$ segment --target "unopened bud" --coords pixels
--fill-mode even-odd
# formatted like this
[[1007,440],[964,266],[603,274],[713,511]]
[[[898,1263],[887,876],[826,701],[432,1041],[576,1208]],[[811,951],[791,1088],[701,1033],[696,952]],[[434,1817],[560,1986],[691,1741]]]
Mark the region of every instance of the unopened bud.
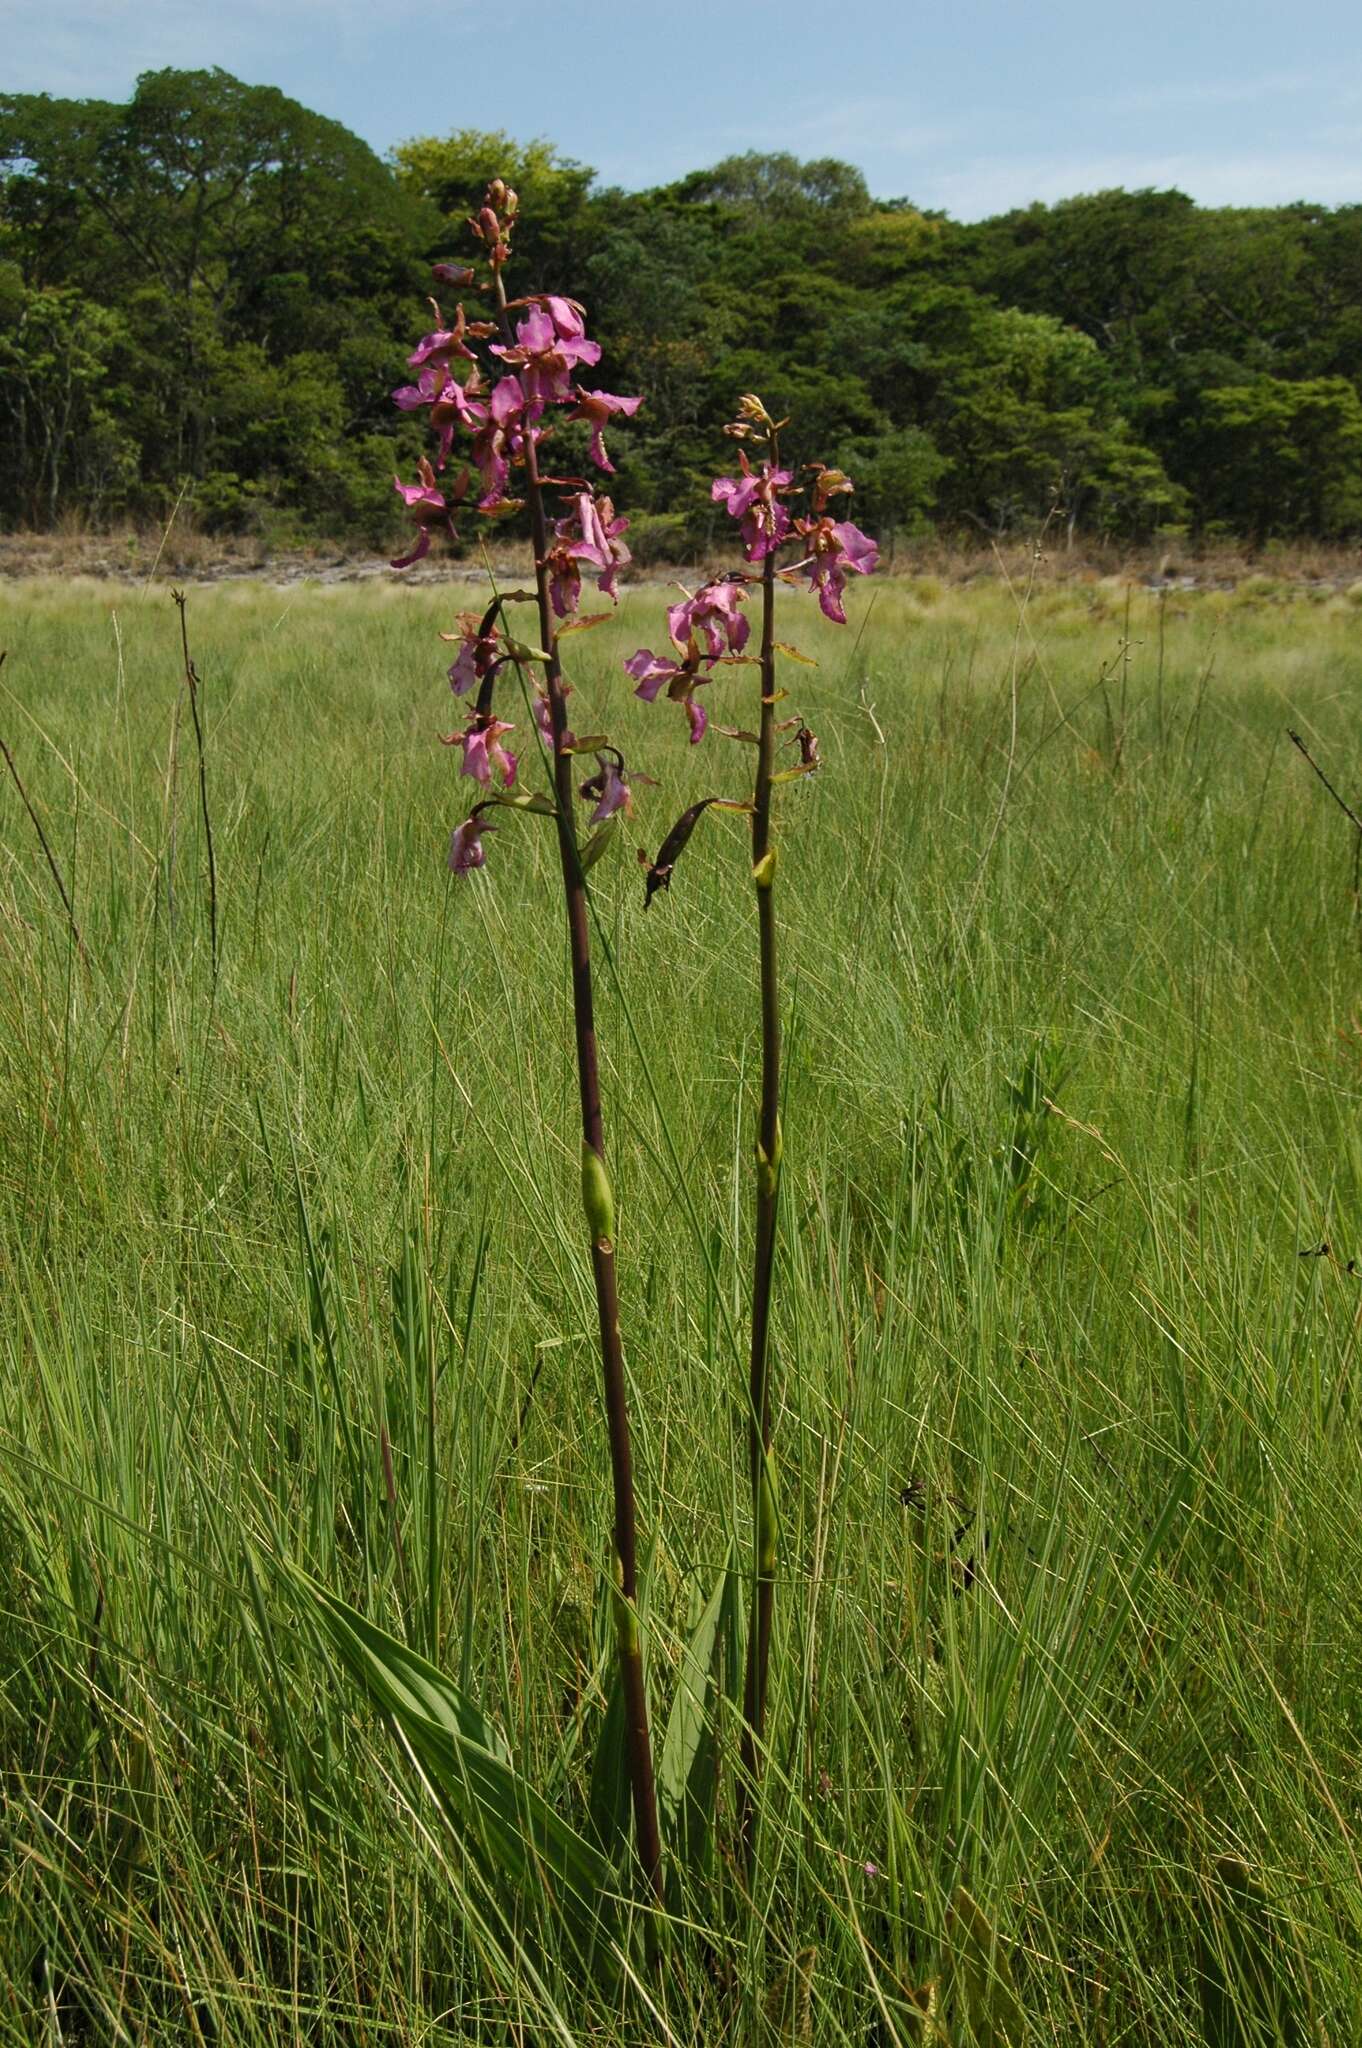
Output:
[[504,198],[502,210],[509,217],[513,217],[517,214],[519,204],[518,195],[514,189],[507,186],[504,190]]
[[590,1145],[583,1143],[581,1178],[583,1207],[593,1244],[606,1247],[613,1242],[614,1226],[613,1194],[604,1161]]
[[503,180],[498,177],[493,179],[487,187],[484,204],[486,208],[495,209],[498,213],[504,208],[507,196],[507,189]]

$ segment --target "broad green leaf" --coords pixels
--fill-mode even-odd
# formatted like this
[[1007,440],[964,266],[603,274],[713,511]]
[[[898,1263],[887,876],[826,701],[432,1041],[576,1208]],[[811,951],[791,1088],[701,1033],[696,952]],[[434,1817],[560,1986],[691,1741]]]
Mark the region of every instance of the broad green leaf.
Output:
[[1297,2010],[1298,2002],[1289,1957],[1272,1918],[1269,1902],[1260,1882],[1239,1858],[1223,1855],[1216,1862],[1209,1906],[1198,1929],[1198,1965],[1202,2039],[1206,2048],[1295,2048],[1301,2039]]
[[612,1676],[592,1762],[589,1797],[591,1819],[597,1843],[612,1862],[617,1864],[630,1837],[631,1797],[626,1739],[625,1705],[621,1680],[612,1642],[611,1656]]
[[1024,2038],[1024,2013],[1011,1976],[1006,1947],[973,1895],[962,1887],[956,1891],[946,1919],[954,1983],[966,2008],[969,2024],[979,2048],[1020,2048]]
[[488,1878],[538,1896],[565,1918],[587,1942],[612,1927],[616,1902],[611,1869],[601,1852],[566,1823],[515,1768],[500,1730],[448,1677],[293,1566],[280,1559],[282,1577],[300,1606],[311,1615],[337,1659],[375,1707],[389,1717],[410,1747],[455,1828],[483,1863]]
[[581,846],[579,853],[580,865],[584,872],[594,865],[609,847],[617,830],[619,813],[615,813],[604,821]]
[[717,1661],[733,1633],[734,1614],[742,1605],[731,1543],[716,1584],[686,1647],[661,1748],[658,1767],[658,1795],[664,1831],[674,1852],[692,1871],[701,1872],[707,1865],[712,1838],[718,1778],[717,1732],[710,1702]]
[[483,799],[502,807],[548,815],[555,815],[556,807],[551,799],[541,792],[522,792],[517,794],[503,793],[494,794],[490,799]]
[[675,1820],[684,1797],[687,1782],[704,1730],[716,1640],[732,1559],[731,1544],[717,1581],[683,1655],[674,1700],[664,1736],[658,1768],[658,1794],[664,1816]]

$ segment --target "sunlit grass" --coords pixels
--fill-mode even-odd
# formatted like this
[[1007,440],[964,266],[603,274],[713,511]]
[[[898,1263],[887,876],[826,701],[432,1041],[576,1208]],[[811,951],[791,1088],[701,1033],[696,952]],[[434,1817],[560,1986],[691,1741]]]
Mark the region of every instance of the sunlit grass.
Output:
[[[18,798],[0,810],[0,1093],[5,1365],[0,1377],[0,1744],[4,1781],[0,2039],[250,2043],[659,2037],[653,1998],[680,2041],[743,2038],[772,1982],[811,1946],[814,2039],[914,2040],[909,1993],[943,1971],[950,1897],[963,1883],[1002,1935],[1036,2042],[1200,2042],[1199,1956],[1228,1942],[1215,1859],[1240,1857],[1270,1902],[1272,1967],[1302,2040],[1362,2038],[1356,1417],[1362,986],[1350,829],[1284,737],[1293,726],[1350,798],[1359,787],[1355,603],[1250,590],[1161,599],[1117,584],[1032,592],[914,580],[865,591],[842,635],[792,599],[781,627],[823,662],[786,680],[822,741],[827,773],[784,800],[781,911],[789,982],[784,1255],[777,1328],[784,1547],[756,1915],[740,1914],[729,1862],[682,1902],[705,1939],[612,2019],[563,1957],[515,1955],[388,1734],[363,1712],[248,1559],[283,1553],[437,1660],[498,1716],[526,1773],[580,1818],[609,1659],[603,1595],[610,1509],[577,1198],[570,1032],[548,824],[509,817],[466,886],[442,868],[462,794],[436,735],[454,724],[436,636],[468,591],[226,588],[190,593],[219,868],[223,966],[213,989],[190,727],[168,594],[32,583],[5,592],[0,722],[71,888],[92,964],[84,973]],[[743,1355],[755,965],[749,886],[713,812],[645,919],[635,859],[696,796],[744,787],[748,763],[626,694],[618,660],[660,635],[658,591],[571,645],[576,729],[609,729],[633,766],[660,778],[594,882],[602,938],[599,1007],[645,1538],[652,1692],[665,1715],[683,1640],[746,1522]],[[719,722],[750,723],[747,670],[711,688]],[[391,1440],[401,1547],[383,1481],[382,1433]],[[698,1237],[678,1192],[678,1161],[698,1199]]]

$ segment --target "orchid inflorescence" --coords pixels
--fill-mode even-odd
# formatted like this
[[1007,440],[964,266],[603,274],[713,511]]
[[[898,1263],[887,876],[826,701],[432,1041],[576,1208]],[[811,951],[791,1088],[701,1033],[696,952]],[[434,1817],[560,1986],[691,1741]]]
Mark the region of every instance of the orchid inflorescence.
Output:
[[[667,608],[668,648],[661,652],[642,647],[623,663],[639,698],[652,703],[662,694],[683,707],[692,745],[701,742],[710,726],[709,714],[695,694],[724,665],[767,665],[773,646],[760,659],[746,652],[751,624],[743,610],[750,586],[769,584],[768,567],[785,583],[797,584],[803,577],[818,596],[822,613],[838,625],[847,623],[842,600],[848,574],[868,575],[878,567],[878,545],[850,521],[835,521],[828,512],[829,500],[854,489],[846,473],[817,461],[807,465],[808,486],[799,484],[795,470],[781,467],[778,452],[779,422],[773,420],[759,398],[750,394],[741,399],[739,417],[724,429],[734,438],[763,444],[765,452],[754,465],[744,447],[739,452],[740,475],[715,478],[710,495],[738,522],[744,556],[760,573],[732,571]],[[645,907],[659,887],[667,887],[678,855],[705,804],[684,815],[654,862],[640,856],[647,872]],[[801,752],[799,766],[774,779],[809,773],[821,766],[817,739],[798,716],[777,722],[774,730],[792,732]],[[785,501],[808,489],[809,516],[793,516]],[[717,725],[723,736],[760,744],[758,733]],[[800,558],[777,568],[774,559],[785,546],[798,551]],[[678,845],[674,834],[684,824]]]
[[[600,361],[601,345],[586,334],[584,308],[575,300],[547,292],[501,303],[501,320],[470,319],[461,303],[449,321],[433,299],[434,324],[407,359],[418,379],[392,391],[393,402],[406,413],[426,412],[437,441],[434,459],[420,458],[416,483],[393,482],[417,532],[413,546],[391,565],[404,570],[425,557],[437,532],[456,543],[455,513],[468,501],[478,475],[475,510],[494,518],[519,510],[525,500],[510,493],[513,471],[525,470],[554,431],[553,412],[589,427],[588,458],[606,476],[614,473],[603,436],[611,419],[636,414],[642,399],[584,387],[573,380]],[[457,633],[442,635],[459,649],[447,673],[455,696],[478,695],[469,723],[444,741],[462,750],[461,770],[487,789],[497,779],[506,791],[515,783],[519,758],[501,743],[515,727],[495,716],[492,706],[493,681],[508,662],[520,670],[540,656],[504,633],[505,606],[535,593],[501,595],[483,614],[460,613]],[[618,575],[632,558],[623,537],[630,522],[616,514],[612,500],[584,478],[539,478],[535,480],[562,488],[562,515],[552,520],[542,561],[554,619],[589,625],[603,613],[577,620],[584,576],[616,603]],[[514,192],[496,180],[470,228],[484,245],[495,285],[508,258],[519,205]],[[610,748],[611,759],[581,787],[595,826],[630,808],[630,784],[622,755]],[[466,874],[486,861],[481,840],[489,798],[452,835],[448,864],[455,874]],[[533,699],[534,725],[549,752],[555,751],[550,692],[537,682]],[[446,262],[434,265],[436,280],[466,287],[476,282],[473,268]],[[461,433],[467,437],[466,458],[449,484],[441,481]],[[565,730],[558,737],[558,750],[575,750],[575,736]],[[475,344],[484,344],[497,369],[479,362]],[[507,314],[519,314],[512,333]]]

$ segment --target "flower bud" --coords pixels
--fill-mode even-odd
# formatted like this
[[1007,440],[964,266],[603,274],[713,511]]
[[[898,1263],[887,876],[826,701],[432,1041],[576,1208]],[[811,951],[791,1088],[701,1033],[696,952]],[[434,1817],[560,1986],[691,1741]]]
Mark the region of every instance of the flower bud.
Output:
[[613,1194],[604,1161],[592,1147],[584,1142],[582,1150],[581,1180],[583,1207],[593,1244],[599,1247],[607,1247],[613,1242],[614,1224]]
[[493,179],[487,187],[484,206],[499,212],[506,206],[507,189],[503,180],[498,177]]

